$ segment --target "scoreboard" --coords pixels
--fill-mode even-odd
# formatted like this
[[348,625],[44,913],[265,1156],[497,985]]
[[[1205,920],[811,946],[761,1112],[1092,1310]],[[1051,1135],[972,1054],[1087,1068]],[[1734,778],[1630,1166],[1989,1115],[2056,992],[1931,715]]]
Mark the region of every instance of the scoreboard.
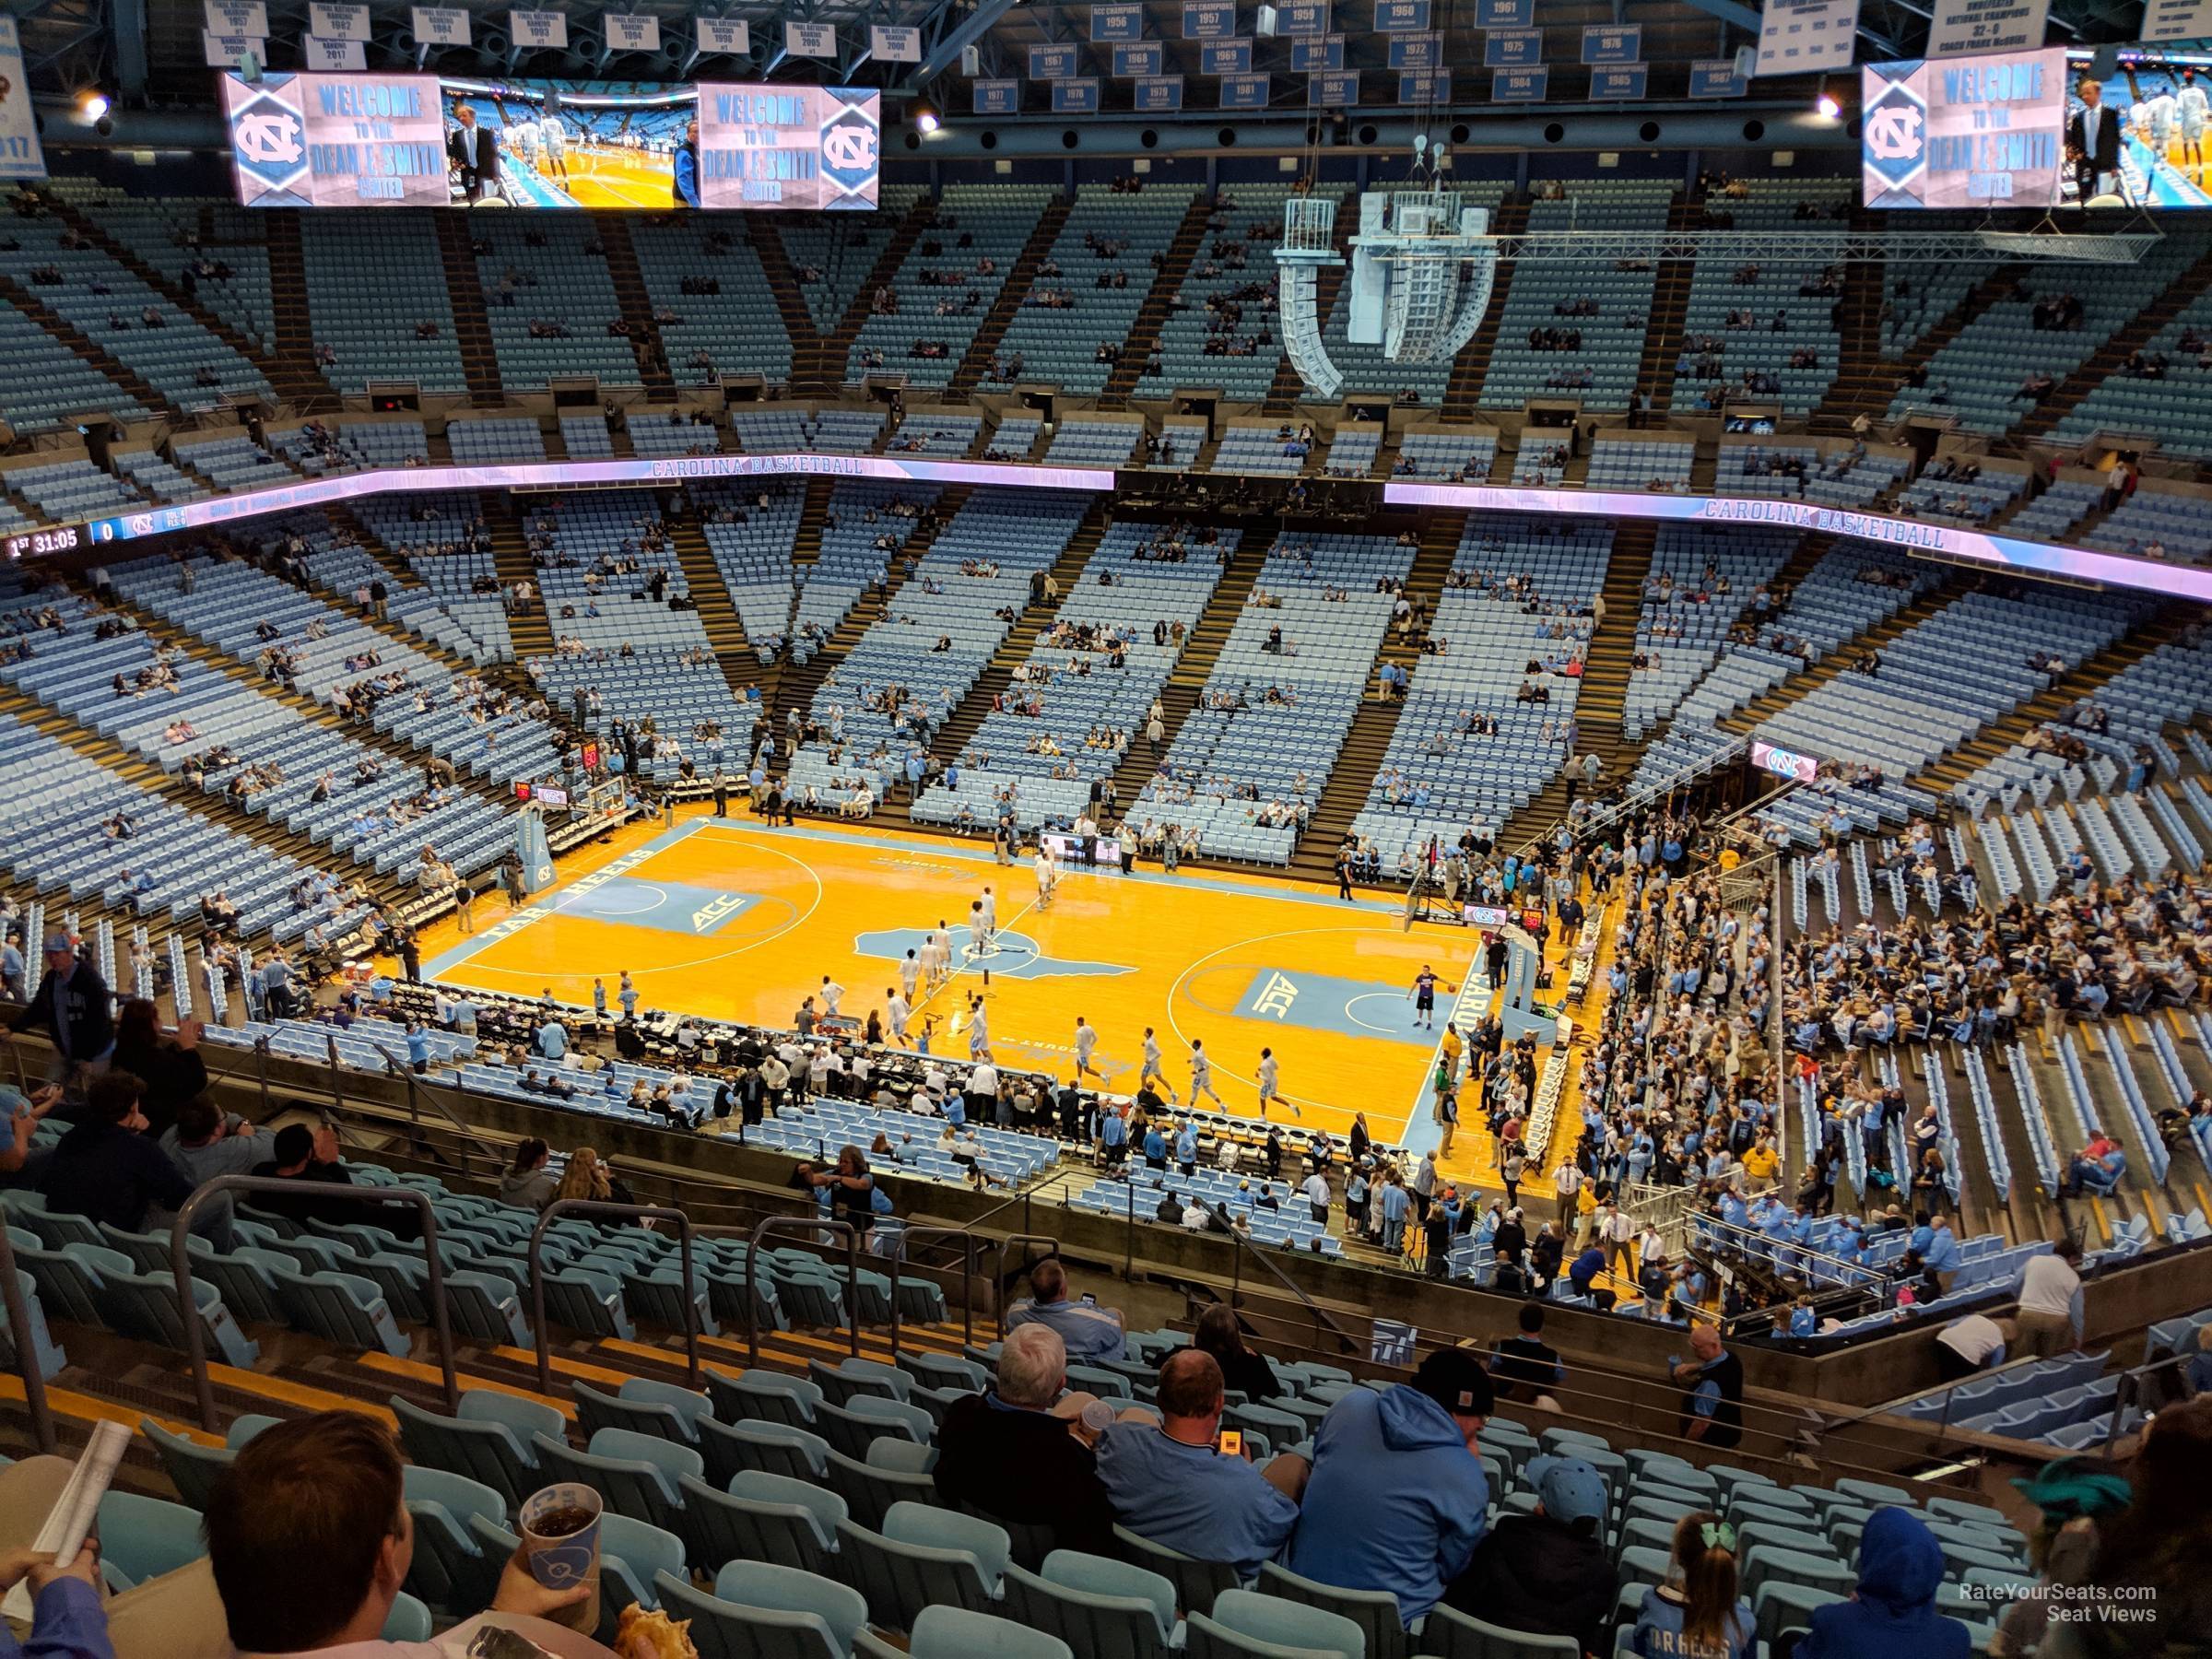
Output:
[[881,158],[881,94],[873,90],[791,84],[659,84],[442,79],[427,74],[267,74],[251,84],[234,74],[222,76],[222,101],[238,197],[248,207],[435,206],[491,203],[512,208],[632,208],[871,210],[877,206]]

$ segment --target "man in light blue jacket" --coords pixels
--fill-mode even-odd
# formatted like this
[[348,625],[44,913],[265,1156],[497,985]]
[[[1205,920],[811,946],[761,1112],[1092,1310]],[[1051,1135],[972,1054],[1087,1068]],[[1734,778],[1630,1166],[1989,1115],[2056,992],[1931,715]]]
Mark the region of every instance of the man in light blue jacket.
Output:
[[1488,1488],[1476,1439],[1493,1405],[1490,1378],[1471,1353],[1454,1348],[1434,1351],[1422,1363],[1412,1382],[1380,1393],[1362,1387],[1345,1395],[1327,1412],[1315,1440],[1314,1465],[1286,1562],[1293,1572],[1340,1588],[1391,1592],[1406,1624],[1423,1617],[1466,1566],[1487,1528]]

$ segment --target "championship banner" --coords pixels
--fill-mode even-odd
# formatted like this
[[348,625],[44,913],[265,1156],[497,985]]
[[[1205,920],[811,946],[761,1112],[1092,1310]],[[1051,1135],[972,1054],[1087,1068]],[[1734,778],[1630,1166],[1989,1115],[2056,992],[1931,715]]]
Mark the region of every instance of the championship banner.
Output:
[[746,55],[750,53],[749,23],[743,18],[700,18],[695,20],[695,38],[698,49],[702,53],[718,53],[733,55]]
[[472,42],[470,14],[464,8],[413,6],[411,10],[413,33],[419,45],[468,47]]
[[309,33],[318,39],[333,41],[349,41],[366,43],[371,39],[370,11],[366,4],[335,4],[321,0],[311,0]]
[[25,69],[16,18],[0,14],[0,179],[41,179],[47,176],[33,103]]
[[923,61],[921,29],[912,27],[873,26],[869,29],[870,55],[878,62],[917,64]]
[[365,48],[360,41],[342,39],[326,39],[311,35],[302,38],[300,44],[303,67],[307,73],[359,73],[365,69]]
[[1860,0],[1764,0],[1753,75],[1761,76],[1848,68],[1852,63]]
[[266,39],[270,33],[265,0],[203,0],[204,27],[207,33],[224,36],[239,36]]
[[607,12],[602,15],[603,40],[608,50],[618,52],[651,53],[659,51],[661,44],[660,20],[653,16]]
[[785,50],[788,55],[818,59],[834,59],[837,54],[836,26],[827,23],[787,21],[784,26]]
[[2146,41],[2191,41],[2212,37],[2212,0],[2147,0],[2138,37]]
[[2042,46],[2050,0],[1936,0],[1924,54],[1929,58],[2030,51]]
[[525,50],[566,50],[569,45],[567,20],[564,13],[537,10],[511,10],[508,14],[511,35],[515,47]]

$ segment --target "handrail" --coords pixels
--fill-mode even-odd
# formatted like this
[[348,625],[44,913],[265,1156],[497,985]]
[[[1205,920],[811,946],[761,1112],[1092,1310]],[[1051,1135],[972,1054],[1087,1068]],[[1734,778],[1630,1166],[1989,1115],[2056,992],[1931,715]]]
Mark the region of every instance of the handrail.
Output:
[[692,1230],[688,1218],[679,1209],[586,1199],[557,1199],[542,1211],[526,1247],[532,1305],[532,1324],[538,1388],[541,1394],[552,1392],[545,1310],[542,1242],[550,1224],[561,1215],[584,1215],[641,1220],[673,1221],[677,1230],[683,1284],[684,1326],[688,1386],[697,1389],[700,1384],[698,1317],[694,1296]]
[[171,1230],[172,1266],[201,1426],[211,1432],[217,1430],[216,1412],[206,1349],[206,1336],[195,1297],[187,1242],[192,1218],[211,1197],[232,1193],[298,1195],[310,1193],[316,1200],[381,1206],[412,1202],[421,1214],[428,1290],[448,1412],[458,1412],[459,1397],[448,1308],[444,1293],[444,1266],[438,1247],[436,1211],[428,1194],[415,1188],[308,1183],[282,1177],[222,1175],[200,1183],[178,1210]]
[[1262,1251],[1255,1242],[1238,1234],[1230,1223],[1226,1205],[1219,1205],[1215,1212],[1233,1247],[1232,1263],[1231,1309],[1235,1311],[1235,1299],[1241,1288],[1241,1265],[1244,1255],[1249,1253],[1297,1298],[1314,1320],[1316,1346],[1320,1346],[1322,1327],[1325,1324],[1347,1351],[1358,1352],[1360,1347],[1349,1332]]
[[1761,1253],[1785,1251],[1829,1267],[1840,1288],[1866,1288],[1886,1284],[1888,1277],[1879,1269],[1864,1265],[1801,1244],[1771,1241],[1769,1235],[1713,1215],[1694,1212],[1688,1218],[1688,1242],[1697,1242],[1702,1237],[1734,1242],[1738,1253],[1755,1257]]
[[899,1247],[889,1253],[890,1347],[895,1360],[898,1352],[901,1323],[899,1291],[906,1246],[919,1236],[962,1239],[962,1324],[963,1347],[972,1346],[973,1281],[976,1265],[976,1241],[971,1226],[956,1226],[907,1224],[900,1228]]
[[451,1128],[474,1139],[481,1138],[476,1126],[460,1116],[441,1097],[447,1090],[447,1086],[430,1081],[425,1074],[417,1074],[411,1062],[395,1054],[374,1038],[362,1033],[364,1039],[386,1062],[394,1076],[400,1077],[406,1088],[410,1104],[418,1093],[431,1103]]
[[847,1241],[847,1311],[852,1357],[858,1358],[860,1350],[857,1309],[860,1231],[852,1222],[829,1218],[779,1216],[765,1218],[751,1230],[746,1266],[747,1294],[746,1298],[747,1369],[759,1366],[759,1296],[756,1279],[761,1241],[773,1232],[797,1231],[844,1235]]
[[18,1277],[12,1246],[5,1226],[0,1226],[0,1306],[5,1309],[31,1427],[33,1442],[39,1453],[50,1454],[56,1451],[57,1442],[46,1395],[44,1381],[33,1347],[29,1304]]

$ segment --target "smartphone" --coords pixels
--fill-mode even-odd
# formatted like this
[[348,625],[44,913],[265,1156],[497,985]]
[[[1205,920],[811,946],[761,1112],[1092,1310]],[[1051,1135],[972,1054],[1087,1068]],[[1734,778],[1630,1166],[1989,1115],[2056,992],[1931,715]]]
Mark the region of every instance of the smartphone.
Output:
[[1093,1306],[1097,1305],[1097,1300],[1095,1294],[1087,1292],[1081,1294],[1080,1300],[1084,1304]]
[[1217,1441],[1217,1450],[1221,1455],[1241,1457],[1244,1454],[1243,1437],[1241,1431],[1234,1429],[1225,1429],[1219,1431]]

